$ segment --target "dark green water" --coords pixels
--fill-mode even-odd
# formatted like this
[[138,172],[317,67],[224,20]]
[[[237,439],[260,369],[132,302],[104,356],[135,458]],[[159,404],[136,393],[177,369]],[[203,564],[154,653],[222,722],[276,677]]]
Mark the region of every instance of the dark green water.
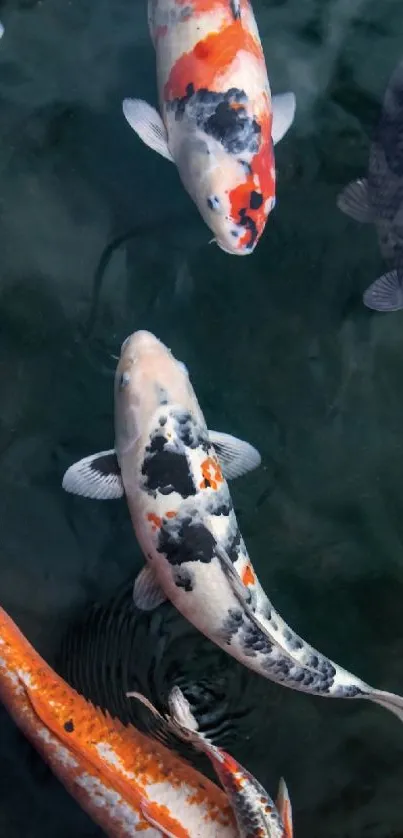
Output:
[[[0,44],[0,602],[44,657],[55,665],[64,634],[95,600],[105,604],[143,565],[123,503],[105,505],[66,496],[60,487],[64,470],[74,459],[112,445],[112,373],[122,340],[137,327],[154,331],[187,365],[209,425],[248,439],[262,452],[263,468],[235,483],[232,492],[243,533],[261,582],[284,618],[316,647],[373,685],[403,694],[403,562],[402,439],[403,313],[381,316],[362,307],[361,293],[384,270],[373,229],[354,224],[336,210],[336,195],[349,180],[366,172],[370,133],[390,74],[403,54],[403,9],[398,0],[262,0],[254,4],[274,93],[293,88],[297,97],[296,123],[277,149],[278,204],[255,254],[238,260],[207,244],[210,235],[181,186],[175,168],[143,146],[125,124],[120,101],[128,94],[156,102],[153,48],[148,38],[145,3],[135,0],[59,0],[38,2],[3,0],[0,10],[6,33]],[[162,703],[187,649],[190,683],[202,680],[204,653],[207,673],[225,673],[220,689],[233,715],[239,703],[246,708],[231,750],[274,794],[280,774],[287,779],[294,809],[296,838],[394,838],[402,835],[403,728],[391,714],[365,703],[309,698],[259,679],[231,661],[226,675],[217,650],[189,634],[179,647],[173,641],[177,616],[164,605],[150,634],[143,631],[138,676]],[[0,707],[0,835],[9,838],[88,838],[102,835],[55,780]],[[92,332],[85,336],[97,266],[105,248],[130,230],[134,235],[113,249],[105,267]],[[161,625],[165,633],[166,657],[161,652]]]

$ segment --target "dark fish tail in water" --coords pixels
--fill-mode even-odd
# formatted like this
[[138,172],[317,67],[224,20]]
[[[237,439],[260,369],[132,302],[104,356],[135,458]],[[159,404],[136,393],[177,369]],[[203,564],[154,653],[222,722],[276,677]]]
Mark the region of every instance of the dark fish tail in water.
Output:
[[257,701],[255,677],[214,646],[168,605],[152,613],[139,613],[133,606],[133,587],[131,579],[105,604],[96,603],[89,607],[69,629],[64,637],[56,662],[56,669],[72,686],[94,704],[106,710],[125,724],[131,723],[149,732],[149,714],[142,714],[138,704],[127,699],[126,691],[136,689],[148,696],[162,712],[172,685],[176,684],[182,689],[196,716],[201,731],[214,741],[219,741],[229,748],[242,736],[250,735],[253,728],[251,717]]
[[382,312],[396,311],[403,308],[403,61],[401,61],[391,76],[385,92],[380,119],[371,144],[367,178],[362,178],[351,183],[342,191],[337,200],[338,208],[355,220],[362,223],[373,223],[376,228],[382,256],[389,265],[389,270],[371,284],[363,295],[363,302],[368,308]]

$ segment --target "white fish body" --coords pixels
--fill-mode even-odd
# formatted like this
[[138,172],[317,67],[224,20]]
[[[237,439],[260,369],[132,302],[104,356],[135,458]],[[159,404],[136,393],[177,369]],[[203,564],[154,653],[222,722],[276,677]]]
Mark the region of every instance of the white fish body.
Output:
[[126,497],[136,534],[148,563],[135,582],[134,599],[139,608],[151,609],[167,599],[197,628],[219,646],[249,668],[267,678],[294,689],[326,697],[365,698],[385,706],[403,720],[403,698],[374,689],[324,656],[299,637],[276,612],[257,579],[238,526],[226,478],[237,476],[259,464],[261,458],[251,446],[234,438],[208,430],[186,369],[159,340],[149,333],[140,331],[133,334],[123,345],[115,379],[115,450],[86,458],[69,468],[62,484],[67,491],[96,498]]

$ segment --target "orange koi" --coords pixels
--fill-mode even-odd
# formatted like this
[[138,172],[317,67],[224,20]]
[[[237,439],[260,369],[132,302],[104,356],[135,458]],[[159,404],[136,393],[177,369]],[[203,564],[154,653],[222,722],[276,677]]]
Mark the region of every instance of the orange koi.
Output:
[[17,725],[38,751],[70,793],[110,838],[131,838],[138,833],[144,838],[197,838],[236,838],[237,831],[227,799],[221,790],[162,744],[151,739],[131,726],[127,727],[94,707],[58,676],[33,648],[4,610],[0,608],[0,699]]

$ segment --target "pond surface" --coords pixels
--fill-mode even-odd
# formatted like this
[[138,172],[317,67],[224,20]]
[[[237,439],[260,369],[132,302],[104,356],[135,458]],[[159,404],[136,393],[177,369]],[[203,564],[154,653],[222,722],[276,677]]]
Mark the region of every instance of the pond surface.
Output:
[[[0,45],[0,455],[0,602],[46,660],[91,694],[128,718],[119,686],[107,688],[91,654],[95,636],[108,648],[108,671],[137,682],[163,707],[172,682],[182,683],[207,729],[216,728],[222,741],[274,795],[280,775],[286,778],[294,807],[295,838],[388,838],[402,835],[403,728],[393,716],[368,703],[325,700],[292,692],[248,672],[191,630],[168,604],[138,621],[128,614],[127,590],[143,563],[124,503],[99,504],[66,495],[60,485],[65,469],[81,456],[113,446],[113,373],[122,340],[135,329],[151,329],[186,363],[209,426],[249,439],[262,453],[263,467],[233,484],[232,495],[245,541],[262,584],[285,620],[320,650],[376,687],[403,694],[403,491],[403,312],[383,316],[362,306],[362,292],[384,269],[373,227],[356,224],[337,210],[336,197],[347,182],[366,173],[371,135],[389,76],[402,56],[403,10],[397,0],[256,0],[254,5],[274,94],[292,89],[297,97],[296,121],[276,150],[279,201],[256,251],[249,259],[237,259],[208,244],[210,236],[172,166],[139,142],[124,120],[120,101],[128,95],[156,102],[154,53],[148,34],[145,3],[138,0],[2,1],[0,14],[6,30]],[[0,707],[0,833],[8,838],[94,838],[102,835],[52,775]]]

